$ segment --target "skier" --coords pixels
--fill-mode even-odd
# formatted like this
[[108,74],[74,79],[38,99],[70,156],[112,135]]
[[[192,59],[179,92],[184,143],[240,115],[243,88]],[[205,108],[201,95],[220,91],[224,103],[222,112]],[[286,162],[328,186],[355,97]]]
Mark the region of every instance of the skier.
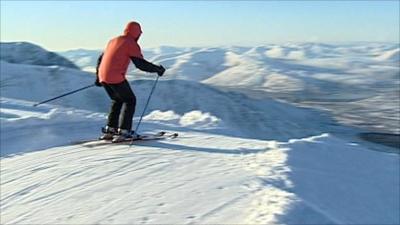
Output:
[[160,76],[164,75],[165,69],[162,65],[156,65],[149,62],[144,59],[140,47],[137,43],[142,33],[141,27],[139,23],[132,21],[127,24],[123,35],[114,38],[109,41],[103,53],[99,56],[96,69],[96,86],[103,86],[108,95],[112,101],[107,123],[102,129],[103,134],[99,139],[110,140],[117,142],[122,141],[133,137],[134,131],[132,131],[132,121],[136,105],[136,98],[126,78],[127,69],[130,61],[139,69],[147,72],[156,73]]

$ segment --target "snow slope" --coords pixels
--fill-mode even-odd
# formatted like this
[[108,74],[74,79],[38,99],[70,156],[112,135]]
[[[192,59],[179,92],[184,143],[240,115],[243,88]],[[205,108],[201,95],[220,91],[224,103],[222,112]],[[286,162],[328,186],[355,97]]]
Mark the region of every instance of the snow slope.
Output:
[[[207,129],[226,129],[213,115],[197,111],[183,115],[173,112],[154,111],[145,118],[143,132],[153,131],[162,127],[169,131],[180,131],[178,139],[153,142],[137,142],[131,148],[123,144],[107,145],[97,142],[51,147],[60,144],[59,140],[77,140],[77,134],[96,135],[95,126],[101,125],[104,114],[47,105],[32,108],[31,102],[3,98],[1,112],[2,151],[7,149],[1,160],[1,224],[137,224],[182,223],[293,224],[399,224],[399,155],[372,151],[362,145],[347,141],[326,133],[299,139],[292,139],[282,142],[273,140],[267,141],[210,133]],[[42,139],[25,138],[35,133],[41,133]],[[40,150],[31,152],[35,144],[40,145]],[[43,135],[43,129],[48,129],[50,135]],[[18,137],[20,141],[13,141],[11,136]],[[12,145],[14,153],[7,152]],[[88,117],[92,123],[86,124]],[[3,132],[12,128],[13,132]]]
[[[39,102],[48,99],[52,98],[71,91],[94,83],[95,75],[90,73],[58,66],[46,66],[15,64],[0,61],[1,83],[1,96],[6,97]],[[90,91],[86,91],[57,100],[52,103],[68,106],[76,106],[77,108],[88,109],[95,111],[102,111],[102,104],[98,101],[104,101],[107,97],[103,90],[99,88],[91,88]]]
[[1,135],[0,144],[1,152],[0,156],[4,157],[9,155],[35,151],[51,147],[68,144],[73,141],[79,139],[92,137],[92,133],[78,132],[85,129],[97,131],[102,124],[106,117],[104,114],[71,108],[56,107],[47,105],[37,107],[33,107],[33,102],[21,100],[11,99],[1,97],[0,102],[1,107],[0,110]]
[[[220,74],[230,69],[233,77],[240,76],[239,70],[248,71],[247,84],[258,84],[254,81],[265,79],[260,74],[279,68],[289,74],[267,74],[275,77],[267,88],[283,91],[286,87],[297,96],[307,95],[309,88],[301,89],[301,83],[318,87],[325,91],[333,87],[325,82],[315,82],[314,76],[321,76],[328,82],[339,82],[342,78],[345,86],[333,86],[343,88],[350,84],[377,85],[380,94],[367,98],[360,98],[347,92],[340,96],[323,96],[327,105],[356,98],[360,105],[373,104],[380,106],[374,111],[370,109],[365,113],[380,115],[383,111],[395,116],[398,109],[391,104],[386,104],[388,89],[398,90],[388,82],[396,77],[394,63],[379,58],[383,51],[391,51],[392,47],[387,45],[341,47],[328,45],[278,46],[267,48],[229,47],[229,54],[220,48],[185,49],[166,47],[149,51],[155,59],[171,65],[178,74],[161,78],[139,132],[148,133],[162,130],[180,133],[177,139],[134,143],[132,147],[122,144],[111,145],[96,141],[77,144],[80,141],[97,137],[101,126],[105,124],[109,101],[102,88],[92,88],[34,108],[33,103],[94,83],[94,74],[60,66],[27,65],[1,61],[0,136],[1,159],[0,174],[0,224],[7,224],[181,224],[185,223],[212,224],[400,224],[400,218],[400,167],[399,155],[394,153],[392,148],[368,143],[355,137],[360,130],[337,124],[327,113],[275,100],[276,95],[260,90],[248,88],[251,93],[241,94],[237,85],[235,92],[209,84],[206,80],[214,79],[211,69],[216,67]],[[375,68],[383,73],[380,81],[370,76],[364,81],[363,77],[336,75],[328,65],[332,57],[340,57],[349,52],[355,57],[370,52],[370,57],[378,63],[374,66],[366,67],[364,71],[373,75]],[[150,75],[144,80],[142,74],[135,74],[131,83],[138,100],[136,116],[140,114],[155,77]],[[308,63],[323,63],[320,69],[328,74],[318,75],[315,65],[295,65],[298,59],[316,59]],[[265,53],[268,57],[268,67],[254,59]],[[294,76],[291,71],[304,71],[308,76]],[[196,78],[186,79],[185,74],[200,72]],[[362,71],[363,60],[353,68]],[[262,91],[261,96],[253,91]]]

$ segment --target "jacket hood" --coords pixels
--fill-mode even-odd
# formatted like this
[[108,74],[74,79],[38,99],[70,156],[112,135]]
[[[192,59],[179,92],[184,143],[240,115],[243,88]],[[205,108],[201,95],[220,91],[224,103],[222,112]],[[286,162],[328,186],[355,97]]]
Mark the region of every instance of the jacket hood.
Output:
[[142,32],[140,24],[136,22],[132,21],[127,24],[124,31],[124,35],[127,35],[133,37],[136,41],[139,38]]

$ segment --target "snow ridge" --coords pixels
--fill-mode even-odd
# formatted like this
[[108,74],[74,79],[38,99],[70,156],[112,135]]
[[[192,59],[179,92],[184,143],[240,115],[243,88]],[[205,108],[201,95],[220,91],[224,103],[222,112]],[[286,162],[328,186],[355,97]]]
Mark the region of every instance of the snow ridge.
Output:
[[10,63],[23,64],[35,65],[48,66],[58,66],[65,67],[73,69],[80,69],[74,63],[67,59],[53,52],[50,52],[34,44],[26,42],[0,42],[0,60],[2,60]]

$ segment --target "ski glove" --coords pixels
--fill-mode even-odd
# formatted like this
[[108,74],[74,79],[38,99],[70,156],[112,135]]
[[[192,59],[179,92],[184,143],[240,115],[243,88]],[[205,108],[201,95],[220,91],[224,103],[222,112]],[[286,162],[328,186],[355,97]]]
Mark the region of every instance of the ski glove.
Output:
[[164,72],[165,74],[166,69],[161,65],[160,65],[157,72],[158,76],[163,76]]

